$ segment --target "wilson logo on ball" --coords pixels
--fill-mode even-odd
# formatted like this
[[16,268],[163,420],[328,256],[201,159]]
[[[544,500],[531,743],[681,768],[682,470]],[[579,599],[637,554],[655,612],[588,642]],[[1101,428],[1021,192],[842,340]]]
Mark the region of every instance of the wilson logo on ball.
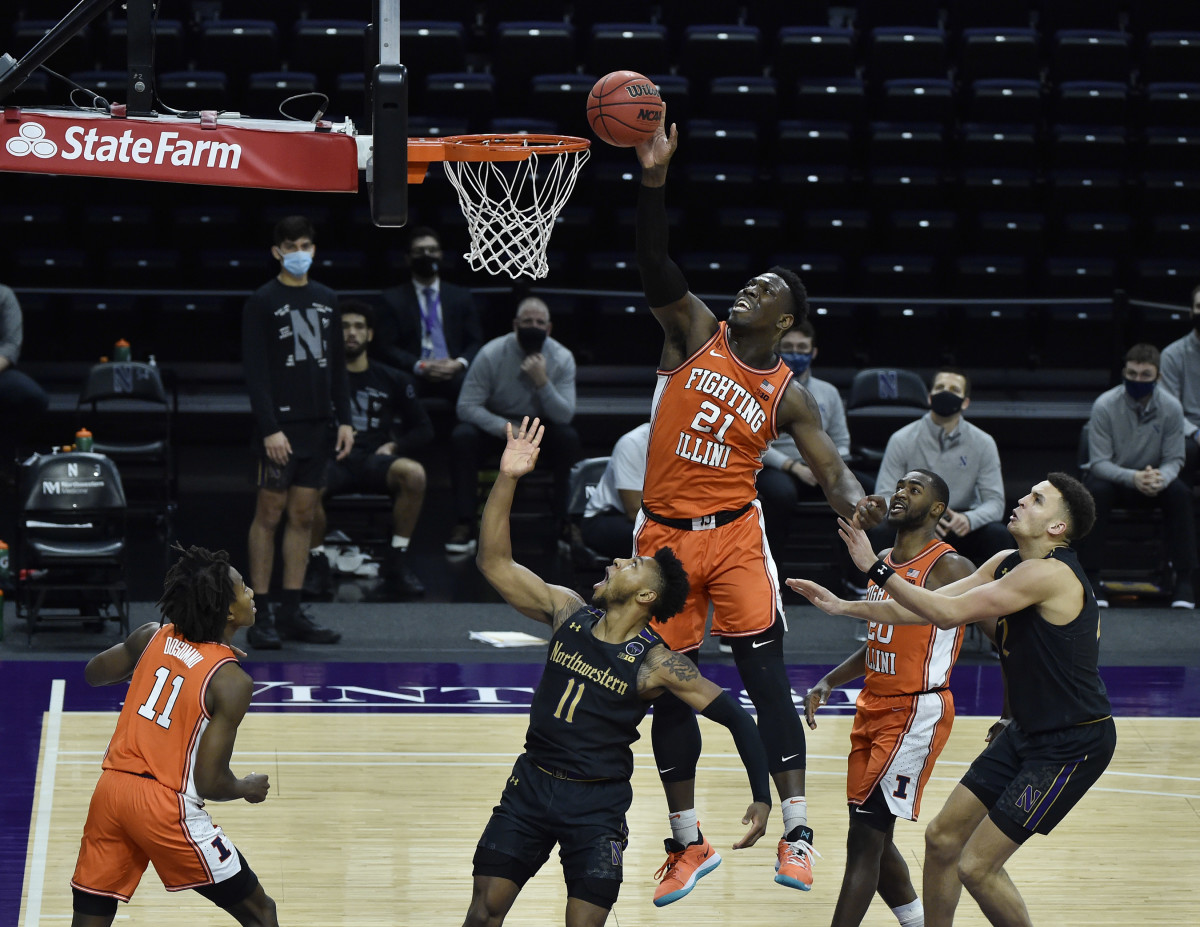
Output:
[[664,108],[658,87],[642,75],[631,71],[615,71],[599,79],[588,94],[587,117],[594,134],[609,144],[618,147],[632,147],[652,137],[663,121]]

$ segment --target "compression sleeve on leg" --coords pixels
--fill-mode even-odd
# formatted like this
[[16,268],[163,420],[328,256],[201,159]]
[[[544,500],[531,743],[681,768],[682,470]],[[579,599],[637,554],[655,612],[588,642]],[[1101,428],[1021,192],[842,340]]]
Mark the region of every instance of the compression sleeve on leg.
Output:
[[649,187],[643,184],[639,186],[636,235],[637,260],[644,292],[651,307],[666,306],[679,301],[688,293],[688,286],[681,270],[668,254],[668,224],[665,203],[665,186]]
[[754,801],[771,805],[770,788],[766,754],[755,721],[728,693],[724,691],[701,712],[703,716],[727,727],[733,736],[737,750],[747,771]]

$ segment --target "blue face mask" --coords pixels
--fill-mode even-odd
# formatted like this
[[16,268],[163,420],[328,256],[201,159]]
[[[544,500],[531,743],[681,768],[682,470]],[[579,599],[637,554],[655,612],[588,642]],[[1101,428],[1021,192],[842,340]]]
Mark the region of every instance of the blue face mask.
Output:
[[1139,400],[1151,394],[1155,387],[1157,381],[1137,381],[1126,378],[1124,380],[1125,390],[1130,397],[1135,400]]
[[812,352],[806,353],[783,353],[780,355],[781,359],[792,371],[796,377],[801,377],[808,372],[813,356]]
[[302,277],[307,274],[313,262],[313,254],[307,251],[295,251],[284,254],[281,260],[284,270],[291,275],[297,277]]

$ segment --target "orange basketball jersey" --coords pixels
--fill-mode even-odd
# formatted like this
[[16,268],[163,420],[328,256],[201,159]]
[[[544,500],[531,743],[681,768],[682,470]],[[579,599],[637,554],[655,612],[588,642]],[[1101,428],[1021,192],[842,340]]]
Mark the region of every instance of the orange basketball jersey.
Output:
[[152,777],[161,784],[198,800],[193,780],[194,761],[201,737],[211,718],[204,704],[207,687],[215,671],[236,657],[226,644],[189,642],[175,633],[173,623],[158,629],[144,651],[134,671],[127,696],[103,762],[103,768]]
[[644,503],[651,512],[665,517],[689,519],[716,512],[735,510],[749,503],[756,495],[755,481],[766,448],[777,435],[776,411],[793,373],[780,361],[768,370],[753,369],[737,359],[728,343],[726,322],[720,322],[718,332],[681,366],[668,372],[660,369],[652,407],[652,424],[644,486]]
[[[944,630],[931,625],[889,625],[871,622],[869,626],[865,681],[868,691],[881,696],[914,694],[945,687],[962,642],[963,628]],[[948,543],[934,539],[915,558],[905,563],[895,563],[890,552],[886,561],[895,573],[914,585],[924,587],[930,571],[941,557],[955,550]],[[878,601],[891,597],[872,581],[868,587],[868,601]]]

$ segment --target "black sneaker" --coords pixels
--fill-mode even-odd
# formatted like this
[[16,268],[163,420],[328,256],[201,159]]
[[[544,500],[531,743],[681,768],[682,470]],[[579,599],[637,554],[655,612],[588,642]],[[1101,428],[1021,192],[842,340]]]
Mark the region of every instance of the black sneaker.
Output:
[[459,524],[454,527],[449,538],[444,545],[445,552],[450,555],[475,554],[476,546],[476,541],[473,536],[472,526],[468,524]]
[[1195,609],[1195,596],[1192,583],[1188,580],[1179,580],[1176,585],[1173,593],[1171,605],[1172,608],[1187,609]]
[[282,646],[282,640],[276,628],[273,603],[257,611],[255,624],[248,629],[247,634],[248,643],[252,648],[262,650],[279,650]]
[[401,595],[415,597],[423,596],[426,591],[426,587],[410,568],[406,551],[399,548],[390,548],[387,556],[385,576],[392,590]]
[[307,643],[330,644],[337,643],[341,637],[341,632],[317,624],[311,616],[302,608],[298,608],[290,613],[281,609],[276,616],[279,636],[284,639],[301,641]]
[[310,551],[302,590],[304,594],[312,596],[325,596],[332,592],[332,569],[329,559],[323,551]]

